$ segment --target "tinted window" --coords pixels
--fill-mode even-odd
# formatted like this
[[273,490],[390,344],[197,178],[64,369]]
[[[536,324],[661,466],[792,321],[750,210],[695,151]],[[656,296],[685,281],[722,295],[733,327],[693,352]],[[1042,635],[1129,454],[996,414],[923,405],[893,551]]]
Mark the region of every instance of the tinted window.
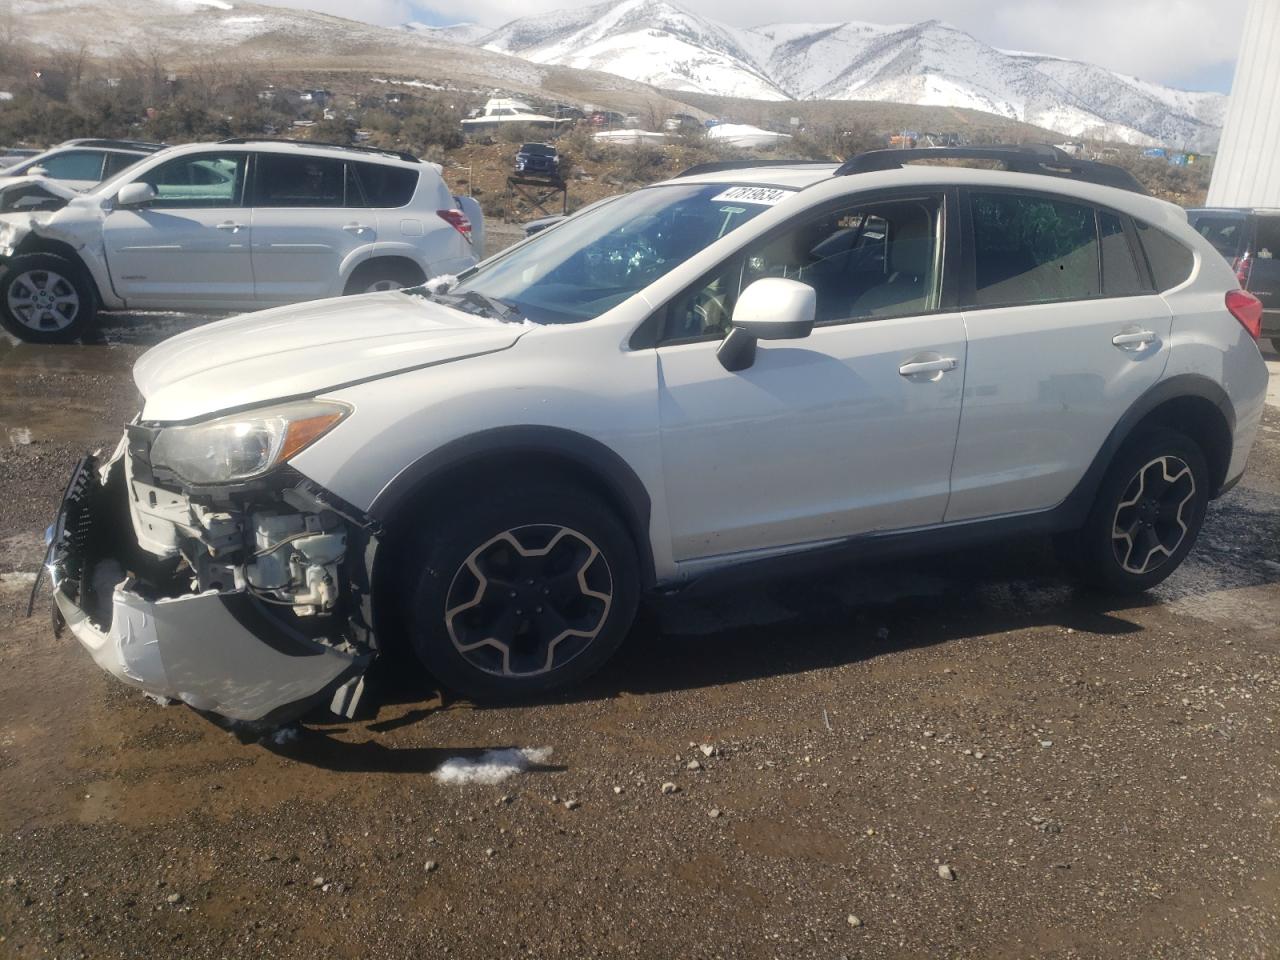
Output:
[[255,179],[256,184],[254,205],[260,207],[344,207],[344,163],[340,159],[288,154],[259,153],[257,157]]
[[1035,196],[1000,193],[974,193],[971,200],[973,223],[975,274],[974,305],[987,306],[1064,301],[1094,297],[1099,294],[1099,253],[1093,207]]
[[1148,261],[1157,290],[1164,291],[1179,285],[1188,278],[1194,265],[1194,256],[1187,247],[1164,232],[1140,221],[1135,221],[1139,238]]
[[1247,221],[1242,217],[1226,217],[1201,214],[1190,218],[1193,227],[1204,237],[1227,259],[1231,260],[1242,254],[1246,243]]
[[104,179],[112,177],[142,159],[140,155],[119,153],[107,153],[106,157]]
[[1280,216],[1264,216],[1257,217],[1255,242],[1253,248],[1253,255],[1259,259],[1280,259]]
[[1120,217],[1110,212],[1099,211],[1097,216],[1101,248],[1103,292],[1107,296],[1127,296],[1147,292],[1136,265],[1128,239],[1125,234]]
[[348,189],[348,206],[385,207],[402,207],[410,202],[418,184],[419,172],[412,169],[381,164],[355,162],[347,164],[349,180],[355,189]]
[[157,196],[154,206],[169,208],[187,208],[239,206],[242,199],[246,156],[242,154],[201,153],[177,158],[154,168],[139,176],[136,182],[150,183],[155,189]]
[[673,301],[669,308],[664,340],[676,340],[725,335],[739,292],[763,277],[786,277],[812,286],[816,294],[816,319],[819,324],[921,314],[938,307],[936,252],[940,200],[934,196],[870,204],[831,212],[747,249]]
[[99,151],[71,150],[49,156],[33,164],[46,170],[46,174],[50,179],[96,181],[102,180],[103,153]]

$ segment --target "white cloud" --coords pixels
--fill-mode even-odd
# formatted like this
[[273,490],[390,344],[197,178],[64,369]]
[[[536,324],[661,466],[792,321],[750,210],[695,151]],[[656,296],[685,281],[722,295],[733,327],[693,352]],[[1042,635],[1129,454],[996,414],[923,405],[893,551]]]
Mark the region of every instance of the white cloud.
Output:
[[[945,20],[993,46],[1046,53],[1082,60],[1158,82],[1175,82],[1236,58],[1247,0],[945,0],[801,0],[788,6],[782,19],[776,0],[674,0],[692,11],[733,25],[748,26],[785,20],[819,22],[862,20],[878,23],[907,23],[930,19]],[[348,0],[258,0],[289,6],[299,6],[382,24],[397,24],[428,17],[441,22],[478,22],[496,27],[512,19],[573,6],[570,0],[366,0],[355,6]]]

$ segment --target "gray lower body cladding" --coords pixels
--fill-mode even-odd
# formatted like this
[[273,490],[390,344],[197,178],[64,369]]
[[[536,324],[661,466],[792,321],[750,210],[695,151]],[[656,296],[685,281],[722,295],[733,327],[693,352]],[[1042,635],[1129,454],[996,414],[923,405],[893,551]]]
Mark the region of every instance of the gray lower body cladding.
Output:
[[[203,588],[188,557],[159,558],[140,549],[130,517],[131,486],[121,455],[102,467],[92,456],[78,464],[51,535],[47,566],[53,582],[55,605],[67,627],[103,669],[134,687],[231,720],[275,724],[291,720],[324,701],[342,713],[354,708],[364,672],[374,655],[371,635],[351,628],[361,618],[344,613],[341,602],[329,613],[295,616],[288,603],[269,600],[244,584]],[[341,583],[343,598],[351,605],[353,586]],[[195,540],[187,545],[198,553],[202,546]],[[233,567],[237,558],[233,552],[226,564]],[[358,598],[348,609],[360,610]]]

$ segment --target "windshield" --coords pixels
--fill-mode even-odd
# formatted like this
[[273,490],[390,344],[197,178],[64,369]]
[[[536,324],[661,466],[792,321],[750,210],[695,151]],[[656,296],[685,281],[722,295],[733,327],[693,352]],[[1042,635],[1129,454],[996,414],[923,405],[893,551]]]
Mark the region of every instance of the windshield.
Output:
[[469,275],[449,291],[450,295],[505,304],[508,318],[547,324],[579,322],[595,318],[633,295],[716,240],[768,209],[793,191],[777,188],[731,186],[723,184],[678,184],[645,188],[584,212]]

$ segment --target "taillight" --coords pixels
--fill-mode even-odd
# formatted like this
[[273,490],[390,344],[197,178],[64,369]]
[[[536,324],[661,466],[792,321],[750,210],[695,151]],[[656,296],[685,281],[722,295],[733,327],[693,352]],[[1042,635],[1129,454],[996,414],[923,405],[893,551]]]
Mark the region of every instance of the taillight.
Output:
[[1247,289],[1251,271],[1252,263],[1252,258],[1246,255],[1242,257],[1236,257],[1232,265],[1241,289]]
[[1233,290],[1227,292],[1225,298],[1225,306],[1233,316],[1256,341],[1260,338],[1263,306],[1258,298],[1244,290]]
[[468,217],[459,209],[437,210],[438,215],[460,233],[468,242],[472,242],[472,226]]

